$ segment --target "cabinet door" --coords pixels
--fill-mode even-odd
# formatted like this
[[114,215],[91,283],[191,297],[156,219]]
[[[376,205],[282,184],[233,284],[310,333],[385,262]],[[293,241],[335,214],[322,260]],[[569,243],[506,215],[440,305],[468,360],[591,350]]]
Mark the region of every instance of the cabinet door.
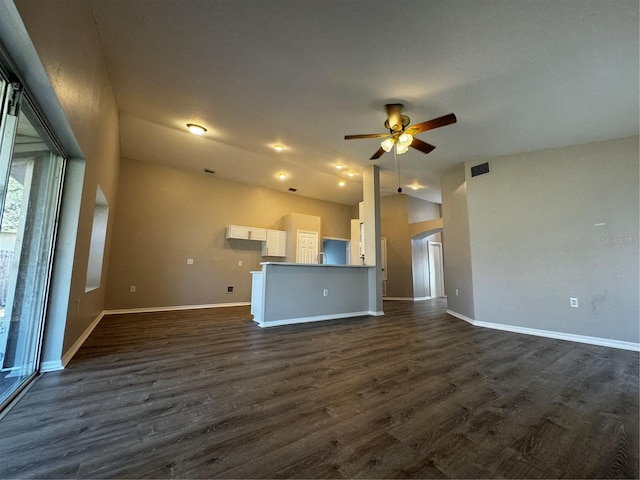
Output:
[[262,254],[264,256],[269,256],[286,257],[286,232],[277,230],[266,230],[266,241],[263,245]]
[[226,238],[237,239],[243,239],[259,241],[266,241],[266,229],[262,228],[233,225],[229,225],[227,228],[227,233]]
[[267,233],[266,229],[262,228],[253,227],[249,227],[249,237],[247,237],[251,240],[262,241],[266,241],[267,239]]
[[227,233],[226,238],[239,239],[249,239],[249,227],[240,226],[234,225],[229,225],[227,228]]

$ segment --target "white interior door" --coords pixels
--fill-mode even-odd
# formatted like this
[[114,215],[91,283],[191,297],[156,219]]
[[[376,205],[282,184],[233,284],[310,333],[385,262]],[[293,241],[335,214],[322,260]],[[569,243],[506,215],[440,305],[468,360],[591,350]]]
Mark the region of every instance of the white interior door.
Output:
[[318,232],[314,232],[301,230],[297,231],[296,263],[317,263],[318,249]]
[[442,244],[438,242],[429,242],[428,245],[429,267],[429,273],[430,293],[432,298],[443,297],[444,295],[444,278],[443,267]]

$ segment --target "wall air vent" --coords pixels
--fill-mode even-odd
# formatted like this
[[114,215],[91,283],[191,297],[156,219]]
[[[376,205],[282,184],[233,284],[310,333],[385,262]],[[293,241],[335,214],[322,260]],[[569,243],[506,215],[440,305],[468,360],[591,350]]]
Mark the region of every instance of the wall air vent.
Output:
[[205,167],[204,172],[207,174],[211,175],[215,175],[216,171],[208,168],[206,168]]
[[479,164],[471,167],[471,177],[474,177],[482,175],[489,174],[490,172],[490,166],[489,162],[484,162],[486,163]]
[[292,187],[288,189],[290,192],[296,192],[297,190],[298,189]]

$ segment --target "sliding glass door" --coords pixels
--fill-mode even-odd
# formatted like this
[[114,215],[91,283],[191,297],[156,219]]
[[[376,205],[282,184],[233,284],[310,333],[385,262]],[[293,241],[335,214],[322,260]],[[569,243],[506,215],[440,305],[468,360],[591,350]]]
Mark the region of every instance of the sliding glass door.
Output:
[[1,79],[2,107],[0,122],[0,364],[0,407],[4,406],[31,379],[37,374],[52,259],[53,247],[64,163],[63,157],[56,153],[38,117],[25,98],[21,98],[20,86]]

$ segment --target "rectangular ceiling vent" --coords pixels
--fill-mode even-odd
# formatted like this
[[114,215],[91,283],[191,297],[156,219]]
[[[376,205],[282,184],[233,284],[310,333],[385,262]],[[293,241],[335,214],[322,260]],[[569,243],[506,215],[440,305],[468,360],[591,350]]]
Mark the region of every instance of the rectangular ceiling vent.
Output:
[[482,175],[489,174],[490,172],[490,166],[489,162],[484,162],[486,163],[479,164],[471,167],[471,177],[474,177]]

